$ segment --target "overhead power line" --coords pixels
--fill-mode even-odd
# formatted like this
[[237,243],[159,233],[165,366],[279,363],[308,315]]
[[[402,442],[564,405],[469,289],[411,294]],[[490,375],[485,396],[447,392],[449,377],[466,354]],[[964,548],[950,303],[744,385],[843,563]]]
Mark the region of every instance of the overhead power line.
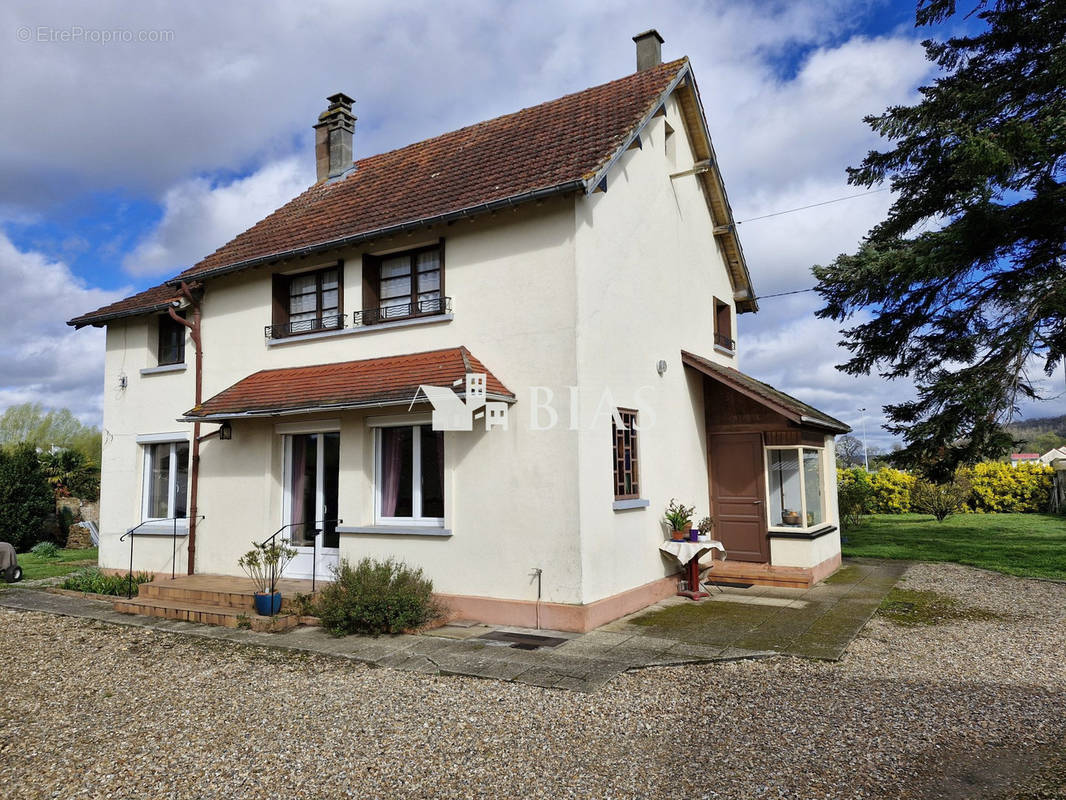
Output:
[[738,221],[734,224],[742,224],[748,222],[765,219],[782,215],[796,212],[843,201],[867,196],[876,193],[887,191],[892,187],[881,187],[881,188],[824,201],[795,208],[778,211]]
[[810,288],[788,291],[773,294],[759,295],[755,300],[760,300],[802,293],[815,291],[815,288]]

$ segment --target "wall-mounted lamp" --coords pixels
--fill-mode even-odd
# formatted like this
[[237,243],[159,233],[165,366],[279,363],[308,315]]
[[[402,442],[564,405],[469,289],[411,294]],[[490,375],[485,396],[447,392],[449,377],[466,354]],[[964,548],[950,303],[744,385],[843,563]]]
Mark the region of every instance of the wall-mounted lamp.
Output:
[[667,362],[664,360],[659,360],[656,367],[658,375],[661,377],[664,375],[667,370]]
[[223,421],[218,431],[220,440],[232,440],[232,427],[229,421]]

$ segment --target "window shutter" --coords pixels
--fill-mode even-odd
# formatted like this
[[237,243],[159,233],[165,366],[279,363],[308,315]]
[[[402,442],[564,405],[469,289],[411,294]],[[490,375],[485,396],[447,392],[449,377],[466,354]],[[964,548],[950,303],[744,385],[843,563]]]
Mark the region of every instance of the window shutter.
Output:
[[380,306],[380,259],[364,253],[362,264],[363,301],[362,306],[363,310],[376,309]]
[[274,274],[272,278],[272,325],[277,326],[287,325],[289,321],[289,277],[281,274]]

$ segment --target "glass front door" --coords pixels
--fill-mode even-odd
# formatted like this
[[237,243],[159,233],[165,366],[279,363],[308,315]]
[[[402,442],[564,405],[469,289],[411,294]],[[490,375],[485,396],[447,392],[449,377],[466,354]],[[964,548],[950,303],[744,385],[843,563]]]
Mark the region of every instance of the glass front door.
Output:
[[339,432],[289,435],[285,437],[286,464],[285,523],[289,525],[289,540],[299,553],[286,572],[286,576],[294,578],[331,578],[339,556],[339,540],[337,531],[339,470]]

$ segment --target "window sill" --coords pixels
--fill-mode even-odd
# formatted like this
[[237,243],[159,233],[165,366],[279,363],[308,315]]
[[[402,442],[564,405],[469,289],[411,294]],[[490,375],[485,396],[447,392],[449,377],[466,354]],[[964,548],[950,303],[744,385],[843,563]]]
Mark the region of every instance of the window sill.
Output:
[[735,355],[735,350],[727,348],[717,344],[715,344],[714,347],[715,352],[732,357],[736,356]]
[[374,525],[370,526],[338,526],[336,531],[340,534],[357,535],[393,535],[447,538],[452,536],[451,530],[446,528],[430,526],[407,526]]
[[813,540],[836,531],[838,527],[831,525],[818,526],[808,529],[792,529],[770,528],[767,535],[771,538],[787,538]]
[[636,498],[630,499],[615,500],[612,507],[614,511],[624,511],[645,508],[650,506],[650,500]]
[[[134,532],[134,536],[140,536],[144,535],[153,536],[170,536],[174,535],[175,530],[173,522],[166,521],[146,522]],[[176,532],[177,536],[183,537],[188,535],[188,523],[179,521],[177,525]]]
[[452,313],[402,319],[360,326],[303,334],[299,334],[266,340],[266,346],[271,347],[293,343],[335,337],[370,333],[385,329],[404,327],[445,322],[449,322],[455,317]]
[[184,362],[177,364],[172,364],[140,369],[140,376],[149,375],[182,372],[186,371],[187,366]]

